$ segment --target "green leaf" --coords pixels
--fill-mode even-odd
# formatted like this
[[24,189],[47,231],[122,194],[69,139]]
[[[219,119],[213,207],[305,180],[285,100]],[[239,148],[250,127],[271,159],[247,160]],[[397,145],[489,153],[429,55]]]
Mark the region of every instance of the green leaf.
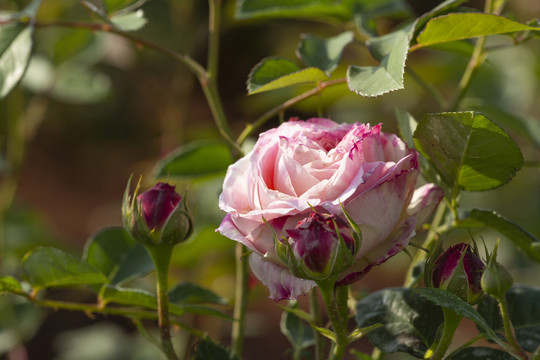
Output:
[[375,325],[379,323],[384,325],[368,333],[367,337],[370,342],[384,352],[389,353],[400,351],[407,352],[418,357],[422,357],[435,338],[437,330],[443,321],[442,309],[418,295],[410,289],[404,288],[394,288],[379,291],[371,294],[359,301],[356,306],[356,321],[359,328]]
[[510,137],[497,125],[482,114],[471,112],[459,112],[457,113],[448,113],[430,114],[420,121],[414,135],[416,147],[423,155],[427,157],[446,183],[453,188],[457,187],[469,191],[478,191],[494,189],[501,186],[510,181],[523,164],[523,157],[520,150]]
[[308,34],[304,34],[297,50],[298,57],[303,60],[308,67],[315,67],[325,71],[328,75],[337,67],[344,49],[346,45],[353,41],[355,35],[350,31],[346,31],[332,38],[324,39]]
[[0,293],[7,292],[14,293],[18,293],[22,291],[21,286],[18,280],[13,277],[9,276],[3,276],[1,277],[0,278]]
[[468,215],[468,216],[461,220],[458,225],[460,227],[479,227],[486,226],[496,230],[507,237],[509,239],[518,247],[523,250],[528,257],[536,262],[540,262],[540,240],[538,239],[515,223],[504,217],[496,212],[491,210],[473,209]]
[[183,282],[173,287],[169,292],[169,301],[174,303],[181,304],[207,303],[212,304],[219,304],[224,305],[228,304],[227,299],[219,296],[210,290],[191,283]]
[[481,13],[454,13],[431,19],[426,25],[425,29],[421,32],[417,39],[418,46],[422,47],[442,43],[488,35],[510,33],[529,30],[540,30],[540,29],[519,23],[497,15]]
[[201,341],[197,346],[194,357],[194,360],[210,360],[208,359],[217,360],[238,360],[238,357],[234,355],[227,349],[221,345],[216,343],[208,337],[204,337]]
[[[122,305],[137,306],[148,308],[153,310],[157,309],[157,298],[155,294],[139,289],[118,287],[118,286],[105,285],[101,288],[99,298],[105,304],[110,303],[114,303]],[[169,311],[171,315],[181,316],[187,313],[200,314],[198,315],[211,316],[231,320],[229,316],[215,309],[203,306],[193,305],[186,305],[169,302]]]
[[399,130],[400,136],[407,144],[410,148],[414,148],[414,142],[413,135],[415,131],[417,126],[417,122],[411,114],[405,111],[395,107],[395,114]]
[[108,277],[113,285],[124,283],[136,278],[143,276],[153,270],[154,266],[150,257],[142,245],[135,241],[123,228],[117,227],[112,227],[103,229],[89,239],[85,247],[85,251],[83,257],[88,263],[100,271]]
[[[511,321],[514,327],[516,337],[521,346],[527,351],[534,352],[540,343],[540,288],[519,284],[510,288],[505,295],[507,302]],[[498,304],[496,300],[492,297],[488,297],[478,304],[478,311],[490,326],[496,331],[504,332]]]
[[456,295],[445,290],[433,288],[418,288],[413,290],[417,295],[424,297],[435,304],[450,309],[456,313],[473,321],[484,331],[490,340],[494,341],[500,345],[505,346],[503,342],[499,339],[497,335],[491,328],[484,318],[479,313],[479,312]]
[[497,349],[490,348],[484,347],[469,347],[452,354],[445,359],[450,360],[468,360],[472,359],[479,360],[514,360],[515,358],[507,352]]
[[[103,304],[113,303],[122,305],[137,306],[153,309],[157,309],[157,299],[155,294],[140,289],[128,288],[123,288],[116,286],[106,285],[101,288],[99,296],[100,300]],[[181,313],[177,315],[183,315],[183,311]],[[175,312],[171,311],[169,312],[173,313]]]
[[28,276],[29,281],[35,289],[39,289],[56,286],[63,286],[87,284],[102,284],[108,282],[108,278],[98,270],[82,260],[56,248],[46,247],[37,247],[25,255],[22,261],[22,265]]
[[[282,313],[280,325],[281,331],[289,340],[296,353],[311,346],[315,343],[315,336],[312,328],[304,321],[293,313],[285,311]],[[296,301],[289,305],[293,308],[298,308]]]
[[214,174],[225,171],[232,162],[232,158],[228,147],[223,143],[212,141],[195,141],[178,148],[157,163],[153,171],[153,178],[160,178],[169,177],[174,178],[194,178]]
[[374,57],[380,61],[380,66],[350,66],[347,72],[347,82],[350,90],[364,96],[375,97],[393,91],[401,89],[404,87],[403,79],[406,60],[409,48],[410,38],[412,34],[413,26],[409,26],[405,28],[380,37],[372,38],[367,41],[367,46]]
[[124,14],[129,13],[138,8],[149,0],[104,0],[103,2],[105,6],[106,10],[108,14]]
[[116,15],[111,17],[110,19],[115,26],[119,29],[123,31],[135,31],[139,30],[145,26],[147,22],[147,20],[144,16],[143,10],[139,10],[129,13]]
[[263,18],[272,18],[276,17],[281,18],[289,17],[298,18],[309,18],[316,17],[323,18],[334,17],[340,19],[350,19],[352,16],[350,9],[344,5],[333,0],[242,0],[238,0],[236,5],[235,18],[238,19]]
[[512,113],[493,105],[487,104],[477,100],[473,100],[473,103],[467,103],[467,108],[471,110],[477,111],[497,120],[499,124],[515,133],[532,142],[536,147],[540,149],[540,118],[531,117],[526,115]]
[[30,58],[32,43],[32,39],[33,27],[17,23],[0,24],[0,98],[5,97],[19,81],[23,76]]
[[453,9],[456,8],[463,3],[468,0],[447,0],[444,1],[428,12],[419,17],[416,21],[415,29],[415,33],[422,29],[429,20],[434,17],[447,13]]
[[248,77],[247,87],[249,95],[296,85],[314,83],[328,79],[327,75],[321,69],[310,67],[301,70],[298,65],[292,61],[284,58],[279,58],[273,57],[264,59],[253,68]]

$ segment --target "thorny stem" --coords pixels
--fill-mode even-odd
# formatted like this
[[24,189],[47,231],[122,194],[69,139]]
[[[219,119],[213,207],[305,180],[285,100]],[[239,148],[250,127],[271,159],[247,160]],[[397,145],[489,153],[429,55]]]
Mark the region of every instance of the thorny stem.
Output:
[[[42,299],[39,299],[32,295],[24,292],[14,291],[12,293],[25,298],[39,306],[46,307],[56,310],[60,309],[70,311],[78,311],[86,313],[89,317],[93,314],[115,315],[139,319],[157,320],[158,316],[155,311],[137,309],[132,307],[128,308],[122,307],[107,307],[105,303],[99,303],[95,304],[89,303],[78,303],[62,301]],[[187,325],[181,322],[171,319],[170,323],[184,329],[200,339],[205,335],[202,332]]]
[[323,91],[327,87],[346,83],[346,78],[331,80],[319,83],[318,86],[303,93],[293,98],[288,100],[277,106],[267,111],[254,121],[246,126],[240,136],[236,139],[237,144],[242,144],[254,131],[260,127],[267,121],[284,110]]
[[330,355],[329,360],[341,360],[345,353],[346,348],[349,342],[348,338],[347,317],[343,318],[340,314],[344,312],[339,307],[347,304],[339,304],[336,300],[334,289],[335,281],[321,281],[317,283],[320,289],[326,309],[336,337],[336,340],[334,344]]

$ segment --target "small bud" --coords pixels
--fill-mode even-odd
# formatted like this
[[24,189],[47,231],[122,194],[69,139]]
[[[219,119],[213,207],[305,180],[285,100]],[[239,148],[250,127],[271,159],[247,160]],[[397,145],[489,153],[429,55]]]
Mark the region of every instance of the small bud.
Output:
[[496,298],[502,298],[506,292],[513,284],[513,279],[511,275],[501,264],[496,261],[498,246],[498,241],[492,254],[488,256],[488,263],[481,279],[481,287],[486,293]]
[[476,253],[471,248],[468,244],[461,243],[449,248],[438,257],[434,262],[431,276],[431,283],[433,287],[443,289],[453,293],[469,304],[475,304],[482,298],[483,294],[480,282],[485,265]]
[[137,196],[138,185],[132,197],[129,193],[130,183],[129,181],[124,196],[124,203],[122,209],[123,221],[126,228],[135,239],[144,244],[166,244],[173,245],[185,241],[190,235],[192,231],[192,221],[186,203],[179,194],[175,193],[175,187],[165,183],[157,183],[152,189],[148,190]]
[[286,230],[289,237],[287,241],[289,260],[289,267],[296,276],[308,279],[317,280],[325,279],[339,274],[351,266],[355,250],[355,240],[352,238],[351,233],[345,222],[336,216],[327,214],[313,213],[308,217],[299,222],[297,226],[291,230]]

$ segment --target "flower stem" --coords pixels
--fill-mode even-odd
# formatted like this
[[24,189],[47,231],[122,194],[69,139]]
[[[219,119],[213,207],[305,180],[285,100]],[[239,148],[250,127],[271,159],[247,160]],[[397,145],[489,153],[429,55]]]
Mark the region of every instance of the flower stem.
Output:
[[345,304],[336,301],[334,289],[335,281],[330,281],[319,281],[318,284],[321,291],[324,303],[336,337],[335,342],[332,348],[329,360],[341,360],[345,353],[346,348],[349,342],[347,324],[348,320],[347,316],[343,317],[342,314],[347,313],[342,308]]
[[248,282],[248,254],[245,247],[240,242],[236,246],[236,284],[234,310],[234,319],[232,327],[232,351],[237,357],[241,358],[243,347],[243,341],[245,329],[245,317],[247,306]]
[[158,245],[144,245],[151,257],[155,267],[157,280],[158,317],[158,323],[160,331],[162,348],[164,352],[169,360],[178,360],[172,344],[170,332],[170,324],[168,304],[168,273],[170,261],[172,253],[173,245],[163,244]]
[[435,360],[441,360],[447,352],[448,348],[452,341],[455,332],[458,326],[461,321],[462,317],[449,308],[444,308],[443,306],[444,324],[443,331],[441,336],[435,349],[430,359]]
[[510,319],[510,316],[505,296],[504,295],[497,298],[499,305],[504,328],[506,341],[510,344],[515,353],[519,358],[524,360],[529,359],[527,354],[519,344],[517,341],[514,329]]
[[[313,324],[316,326],[322,326],[322,321],[318,298],[318,293],[315,287],[310,293],[310,312],[313,319]],[[319,332],[315,331],[314,335],[315,339],[314,350],[314,360],[321,360],[324,358],[323,354],[324,350],[323,345],[323,340],[322,336]]]

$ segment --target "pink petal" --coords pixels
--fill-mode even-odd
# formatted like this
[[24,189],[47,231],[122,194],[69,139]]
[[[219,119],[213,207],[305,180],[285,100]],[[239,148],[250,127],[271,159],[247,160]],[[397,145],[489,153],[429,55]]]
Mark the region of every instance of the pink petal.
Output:
[[345,277],[338,281],[337,285],[349,285],[359,280],[369,272],[374,266],[382,264],[405,248],[408,244],[411,237],[415,235],[415,231],[416,221],[413,216],[405,219],[386,240],[383,245],[372,251],[368,256],[364,257],[365,262],[358,262],[348,273]]
[[249,260],[251,268],[254,274],[270,291],[270,298],[275,301],[286,299],[295,300],[299,296],[307,293],[316,285],[314,281],[301,279],[292,275],[287,268],[278,265],[270,261],[266,260],[261,256],[253,252],[250,256]]
[[444,191],[439,187],[434,184],[427,184],[415,190],[407,210],[408,214],[415,217],[417,221],[417,231],[429,219],[437,206],[444,196]]

